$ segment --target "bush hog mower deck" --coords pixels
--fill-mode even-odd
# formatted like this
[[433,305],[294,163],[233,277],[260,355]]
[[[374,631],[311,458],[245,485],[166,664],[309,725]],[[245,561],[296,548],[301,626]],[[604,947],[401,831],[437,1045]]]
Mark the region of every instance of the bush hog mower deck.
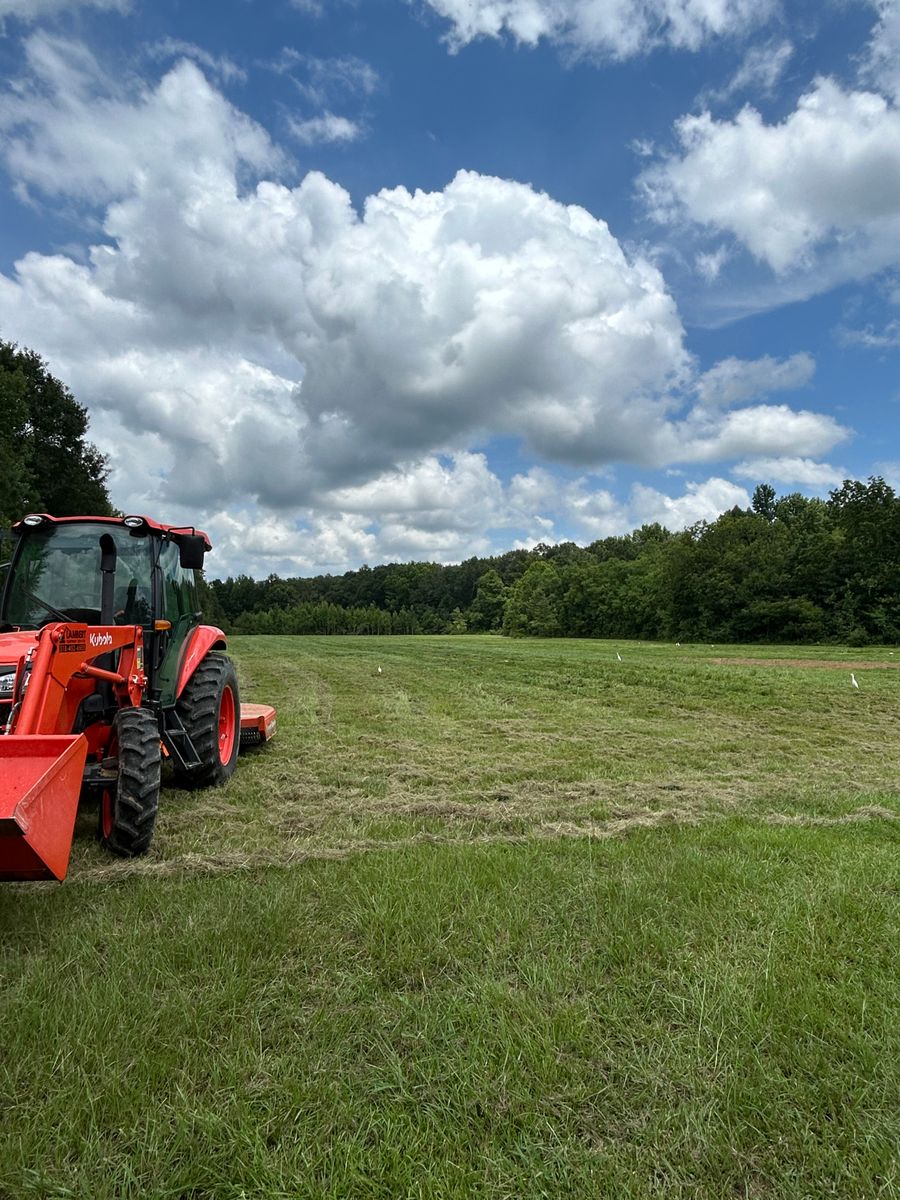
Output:
[[275,732],[275,711],[266,705],[240,705],[236,677],[221,629],[201,624],[196,575],[211,544],[203,532],[161,525],[142,516],[57,518],[32,513],[12,528],[16,543],[0,604],[0,880],[63,879],[67,870],[79,797],[87,792],[98,798],[100,839],[115,855],[133,856],[145,853],[150,846],[158,807],[162,758],[170,760],[176,783],[188,787],[215,786],[233,773],[239,746],[267,741]]

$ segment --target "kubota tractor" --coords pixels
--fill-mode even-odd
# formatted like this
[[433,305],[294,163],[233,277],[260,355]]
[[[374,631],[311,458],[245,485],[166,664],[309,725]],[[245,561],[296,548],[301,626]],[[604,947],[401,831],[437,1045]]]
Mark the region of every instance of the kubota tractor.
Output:
[[0,880],[63,879],[67,870],[79,797],[93,793],[98,802],[100,838],[118,856],[145,854],[150,845],[158,808],[162,759],[170,760],[175,783],[189,788],[222,784],[233,772],[240,745],[269,740],[275,730],[275,711],[266,705],[240,705],[237,680],[222,630],[201,623],[196,576],[211,545],[205,532],[159,524],[143,516],[58,518],[31,513],[13,527],[15,545],[0,603]]

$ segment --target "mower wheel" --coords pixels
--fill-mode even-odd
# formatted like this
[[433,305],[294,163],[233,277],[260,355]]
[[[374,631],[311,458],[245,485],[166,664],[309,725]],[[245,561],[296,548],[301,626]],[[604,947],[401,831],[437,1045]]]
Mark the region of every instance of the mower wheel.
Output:
[[117,756],[118,764],[116,785],[102,791],[100,807],[100,838],[105,847],[120,857],[134,857],[146,853],[151,843],[159,804],[161,765],[160,737],[157,719],[151,711],[141,708],[120,709],[116,716],[111,751]]
[[240,746],[240,707],[237,677],[233,663],[226,655],[213,652],[204,658],[185,687],[177,703],[177,711],[201,761],[200,766],[188,772],[175,771],[175,781],[180,786],[190,788],[217,786],[222,784],[233,774]]

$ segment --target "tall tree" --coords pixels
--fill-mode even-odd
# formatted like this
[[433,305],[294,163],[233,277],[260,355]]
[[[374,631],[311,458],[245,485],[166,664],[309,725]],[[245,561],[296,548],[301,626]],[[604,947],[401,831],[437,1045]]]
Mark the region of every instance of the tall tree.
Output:
[[0,462],[0,529],[5,529],[31,505],[34,494],[34,483],[25,451],[28,417],[27,384],[21,368],[0,370]]
[[562,632],[559,617],[559,610],[561,583],[560,574],[553,564],[537,557],[522,576],[511,588],[505,609],[503,631],[514,636],[557,636]]
[[768,521],[774,521],[776,514],[776,491],[770,484],[760,483],[754,491],[751,503],[751,507],[755,513]]
[[836,602],[843,615],[843,635],[854,642],[871,638],[894,641],[900,639],[900,499],[882,477],[872,476],[866,483],[846,479],[841,488],[831,492],[828,505],[844,538],[840,552],[843,581],[843,594]]
[[490,568],[477,579],[477,588],[469,614],[469,627],[475,631],[489,631],[499,629],[502,623],[507,590],[496,570]]
[[[30,350],[20,350],[12,343],[0,341],[0,399],[13,405],[13,419],[4,409],[4,431],[0,445],[0,461],[5,465],[7,455],[12,454],[14,483],[0,494],[0,506],[5,521],[21,515],[22,508],[29,507],[59,515],[110,515],[113,511],[105,483],[108,472],[107,462],[96,446],[86,440],[88,413],[63,383],[50,374],[40,356]],[[16,430],[11,439],[8,430]]]

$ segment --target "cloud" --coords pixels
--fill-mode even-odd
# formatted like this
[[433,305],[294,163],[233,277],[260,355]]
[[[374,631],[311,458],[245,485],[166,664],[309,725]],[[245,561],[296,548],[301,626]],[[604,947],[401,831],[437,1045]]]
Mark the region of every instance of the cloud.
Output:
[[329,503],[344,512],[366,514],[377,519],[399,522],[412,513],[417,515],[421,527],[471,529],[491,523],[499,511],[501,488],[497,477],[490,472],[486,457],[481,453],[460,452],[445,460],[431,454],[417,463],[390,472],[363,485],[336,490],[329,495]]
[[532,46],[545,39],[578,56],[597,56],[619,60],[629,59],[664,44],[677,49],[697,50],[709,39],[743,34],[772,16],[780,7],[774,0],[593,0],[425,0],[437,14],[451,23],[448,41],[455,51],[478,38],[510,36],[517,42]]
[[698,252],[695,257],[695,265],[698,272],[707,282],[712,282],[718,278],[724,266],[731,256],[728,246],[721,245],[712,252]]
[[264,130],[234,107],[212,87],[194,63],[184,60],[167,73],[156,89],[111,79],[82,45],[39,32],[25,41],[25,59],[29,74],[0,96],[0,133],[4,163],[22,189],[35,189],[47,196],[64,196],[101,205],[128,193],[146,181],[179,175],[182,186],[190,175],[200,187],[207,172],[209,187],[216,186],[212,176],[233,177],[241,168],[274,169],[281,159]]
[[294,138],[305,145],[329,143],[343,143],[355,141],[361,134],[361,127],[355,122],[347,118],[326,112],[320,116],[303,120],[291,118],[288,123],[289,131]]
[[313,103],[324,104],[336,97],[372,95],[380,85],[380,77],[370,64],[355,56],[348,56],[324,58],[306,54],[289,47],[284,47],[278,57],[269,67],[277,73],[290,75],[301,93]]
[[719,477],[714,477],[699,483],[687,482],[685,494],[677,497],[671,497],[645,485],[635,484],[631,497],[631,509],[637,518],[635,524],[658,523],[673,531],[686,528],[700,521],[713,521],[722,513],[736,507],[747,508],[751,500],[745,489]]
[[875,8],[879,15],[879,20],[872,34],[863,68],[863,77],[885,94],[893,97],[895,102],[900,101],[900,3],[896,0],[875,0]]
[[[110,79],[85,49],[36,34],[26,45],[27,75],[0,97],[0,154],[14,177],[36,197],[85,204],[103,232],[81,262],[65,255],[26,254],[0,282],[0,328],[5,336],[38,350],[92,412],[92,437],[114,454],[113,499],[124,508],[202,522],[232,538],[232,520],[252,527],[247,546],[266,527],[269,561],[336,563],[405,552],[449,559],[490,544],[492,528],[508,537],[545,537],[567,520],[551,472],[536,468],[503,487],[473,448],[499,436],[521,440],[538,459],[592,470],[615,461],[659,466],[796,453],[816,458],[847,435],[829,416],[760,403],[761,385],[743,393],[755,403],[726,412],[696,401],[694,371],[675,304],[656,266],[624,251],[602,220],[517,182],[462,171],[438,192],[383,189],[356,211],[346,190],[314,171],[292,188],[276,178],[284,159],[264,130],[225,100],[192,62],[181,61],[156,83]],[[770,390],[804,363],[796,358],[761,370]]]
[[771,41],[749,48],[736,72],[724,87],[707,93],[709,98],[721,101],[741,93],[751,91],[771,96],[780,81],[794,53],[793,44],[787,40]]
[[755,257],[778,273],[811,267],[815,255],[830,252],[841,261],[840,273],[849,278],[867,274],[900,261],[900,112],[884,97],[872,92],[846,91],[833,80],[822,78],[801,97],[795,110],[778,124],[766,124],[759,112],[748,105],[732,120],[717,121],[709,112],[683,117],[675,124],[681,151],[644,172],[638,184],[651,215],[659,222],[673,224],[692,222],[716,233],[729,233]]
[[887,482],[889,486],[893,487],[896,492],[900,493],[900,461],[883,461],[875,464],[875,472]]
[[799,484],[814,489],[821,489],[839,485],[847,476],[844,467],[835,467],[828,463],[816,462],[808,458],[783,456],[772,458],[760,458],[739,463],[733,467],[733,473],[741,478],[783,485]]
[[23,21],[35,22],[50,17],[57,16],[66,11],[73,11],[80,8],[90,8],[126,12],[130,9],[130,0],[0,0],[0,24],[6,17],[13,17]]
[[699,403],[706,408],[717,407],[730,407],[750,401],[757,401],[775,391],[797,389],[809,384],[815,371],[815,360],[808,353],[798,353],[785,360],[777,360],[768,355],[756,360],[741,360],[733,357],[722,360],[700,377],[695,385]]
[[[95,246],[82,268],[63,256],[26,256],[4,288],[3,319],[13,321],[21,339],[58,356],[92,407],[100,403],[101,349],[119,362],[118,346],[142,356],[143,370],[180,399],[205,385],[194,347],[215,345],[226,362],[274,363],[297,383],[290,429],[302,437],[303,455],[290,461],[295,501],[323,488],[355,484],[432,451],[496,432],[523,437],[541,454],[564,461],[595,462],[643,456],[648,431],[666,423],[667,389],[690,370],[677,310],[657,269],[641,258],[629,259],[602,221],[518,183],[461,171],[441,192],[381,191],[357,215],[345,190],[314,172],[293,189],[265,178],[247,187],[241,181],[279,157],[265,133],[221,97],[191,62],[182,61],[152,89],[142,86],[132,95],[111,87],[87,52],[40,36],[27,45],[34,79],[0,103],[0,124],[9,135],[2,149],[10,171],[35,192],[106,202],[105,244]],[[230,451],[228,424],[206,434],[220,474],[266,434],[270,422],[263,416],[241,428],[241,454]],[[288,503],[289,484],[272,470],[261,474],[257,495],[267,503]],[[121,409],[139,402],[118,391]],[[170,491],[187,486],[170,475]]]
[[275,572],[283,577],[324,573],[341,573],[367,563],[383,561],[377,533],[367,526],[366,518],[304,513],[297,518],[268,513],[263,516],[252,507],[242,508],[230,505],[225,509],[211,512],[204,519],[204,528],[211,538],[215,552],[206,563],[217,579],[244,572],[261,579]]
[[756,405],[734,410],[723,415],[713,410],[696,409],[673,430],[676,440],[667,457],[667,461],[695,462],[731,460],[748,456],[779,457],[788,446],[796,454],[815,457],[830,450],[849,436],[850,432],[829,416],[804,410],[796,411],[785,405]]
[[687,528],[701,520],[712,522],[722,513],[736,506],[747,508],[751,502],[748,492],[742,487],[720,477],[713,477],[702,482],[686,482],[684,494],[674,497],[643,484],[634,484],[626,502],[619,502],[608,489],[590,490],[584,481],[579,481],[571,488],[569,497],[574,518],[587,537],[594,538],[622,535],[644,524],[659,523],[674,532]]
[[291,47],[284,47],[274,61],[264,64],[269,70],[290,78],[305,102],[317,110],[313,116],[289,115],[286,122],[289,135],[304,145],[353,142],[363,135],[364,122],[336,114],[330,109],[334,104],[371,96],[381,84],[376,71],[365,61],[354,56],[322,58],[300,52]]
[[[522,511],[519,476],[505,487],[490,469],[484,454],[463,451],[447,456],[430,455],[352,488],[336,489],[320,497],[316,509],[303,512],[296,522],[277,515],[262,522],[263,535],[253,546],[256,573],[347,570],[363,562],[420,560],[454,562],[478,553],[484,555],[507,549],[516,531],[536,541],[553,529],[553,520],[537,511]],[[223,519],[225,514],[212,514],[209,532],[215,533],[217,570],[228,571],[231,562],[242,562],[242,544],[250,513],[244,513],[234,521]],[[540,505],[559,512],[566,502],[559,482],[547,472]]]
[[170,60],[174,58],[188,58],[225,83],[247,81],[247,72],[226,55],[212,55],[196,44],[168,37],[148,47],[148,54],[154,60]]
[[687,482],[682,494],[672,496],[646,485],[635,484],[623,501],[588,476],[566,481],[539,467],[515,477],[505,486],[489,468],[483,455],[465,453],[441,459],[432,456],[399,472],[392,472],[360,489],[331,493],[329,506],[303,512],[295,519],[276,514],[261,518],[251,510],[221,510],[204,519],[215,546],[215,570],[220,576],[246,569],[259,578],[273,572],[288,575],[326,571],[337,573],[367,562],[421,560],[455,563],[475,554],[486,555],[574,538],[583,543],[602,537],[623,535],[646,523],[658,522],[675,532],[702,520],[711,521],[736,505],[747,509],[751,498],[744,487],[719,477]]
[[888,349],[900,346],[900,319],[893,319],[880,328],[869,326],[857,329],[843,328],[839,330],[839,336],[844,345],[856,345],[875,350]]

